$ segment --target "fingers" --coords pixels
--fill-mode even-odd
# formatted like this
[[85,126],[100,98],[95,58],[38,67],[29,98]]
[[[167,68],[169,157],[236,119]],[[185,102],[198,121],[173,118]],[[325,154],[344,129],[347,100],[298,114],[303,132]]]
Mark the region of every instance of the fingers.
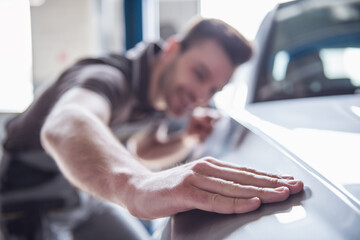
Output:
[[205,117],[209,117],[214,120],[217,120],[221,118],[222,116],[221,112],[219,110],[211,108],[201,107],[196,107],[193,112],[193,116],[198,118]]
[[213,159],[208,159],[197,162],[192,168],[193,172],[191,179],[189,178],[194,191],[187,195],[190,201],[190,207],[220,213],[243,213],[252,211],[258,208],[261,203],[269,203],[283,201],[287,199],[290,194],[300,192],[303,188],[303,183],[294,179],[290,176],[282,177],[274,174],[270,174],[252,169],[248,168],[240,167]]
[[286,200],[289,197],[290,193],[289,189],[287,187],[267,188],[257,187],[253,186],[243,185],[221,179],[195,174],[193,181],[194,186],[206,191],[219,194],[223,196],[234,198],[245,198],[247,199],[255,197],[259,197],[263,203],[268,203],[282,201]]
[[[277,175],[262,172],[247,168],[244,168],[221,162],[215,159],[206,158],[198,161],[182,165],[177,167],[147,175],[148,178],[140,177],[140,184],[135,184],[134,191],[137,197],[131,199],[141,199],[133,203],[133,208],[127,206],[136,215],[148,218],[154,218],[171,215],[193,209],[199,209],[207,211],[227,214],[236,213],[245,213],[255,210],[263,203],[279,202],[287,199],[290,194],[298,192],[303,189],[303,183],[289,178],[283,178]],[[144,206],[152,206],[148,208],[144,208]]]
[[198,189],[193,192],[193,194],[189,195],[189,204],[192,205],[196,208],[201,210],[213,212],[226,214],[237,213],[244,213],[256,210],[261,204],[260,199],[256,197],[248,199],[238,198],[234,198],[223,196],[219,194],[208,192]]
[[253,169],[250,168],[237,166],[237,165],[226,162],[220,161],[216,159],[212,158],[208,158],[207,161],[213,163],[213,164],[221,167],[225,167],[233,169],[238,169],[236,170],[244,171],[259,175],[266,176],[274,178],[293,179],[295,178],[291,176],[283,176],[275,174],[268,173]]
[[303,183],[300,181],[289,179],[280,178],[275,175],[263,173],[253,170],[245,169],[237,167],[231,167],[224,163],[225,167],[218,163],[214,164],[214,160],[209,160],[205,161],[201,161],[196,164],[193,169],[196,172],[203,175],[210,176],[216,178],[221,179],[243,185],[253,186],[261,188],[268,188],[287,187],[290,191],[291,195],[292,194],[302,191],[303,187]]
[[213,128],[213,124],[212,126],[211,120],[205,119],[197,119],[197,121],[193,121],[189,127],[190,129],[191,130],[195,132],[208,132],[212,130]]
[[213,125],[210,117],[203,117],[205,118],[195,119],[193,118],[190,123],[187,130],[188,134],[194,135],[198,135],[198,136],[202,141],[206,139],[209,136],[213,129]]

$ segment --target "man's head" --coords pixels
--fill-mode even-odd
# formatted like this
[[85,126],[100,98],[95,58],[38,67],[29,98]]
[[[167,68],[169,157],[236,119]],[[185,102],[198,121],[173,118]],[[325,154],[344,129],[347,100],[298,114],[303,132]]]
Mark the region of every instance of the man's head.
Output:
[[252,50],[248,41],[235,29],[222,21],[214,19],[197,19],[183,32],[176,37],[169,39],[161,55],[155,64],[152,76],[152,89],[150,89],[150,96],[153,101],[155,107],[166,111],[170,114],[176,116],[181,116],[198,106],[202,106],[206,105],[213,94],[222,89],[225,84],[229,81],[236,67],[245,62],[251,57]]
[[235,29],[233,27],[222,21],[217,19],[211,19],[195,18],[183,32],[178,35],[182,52],[186,51],[196,44],[200,43],[204,40],[213,40],[220,45],[229,59],[230,59],[234,66],[238,66],[245,62],[249,60],[252,54],[252,49],[248,41]]

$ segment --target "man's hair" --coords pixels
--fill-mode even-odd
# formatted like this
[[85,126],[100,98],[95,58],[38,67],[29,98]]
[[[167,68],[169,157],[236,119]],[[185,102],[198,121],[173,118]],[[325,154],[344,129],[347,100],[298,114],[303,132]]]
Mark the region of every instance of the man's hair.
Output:
[[252,48],[249,42],[234,28],[228,24],[218,19],[209,19],[197,17],[193,21],[188,28],[179,35],[181,47],[181,49],[183,52],[187,50],[196,44],[204,40],[210,39],[216,41],[223,49],[233,64],[237,66],[247,61],[251,58],[252,54]]

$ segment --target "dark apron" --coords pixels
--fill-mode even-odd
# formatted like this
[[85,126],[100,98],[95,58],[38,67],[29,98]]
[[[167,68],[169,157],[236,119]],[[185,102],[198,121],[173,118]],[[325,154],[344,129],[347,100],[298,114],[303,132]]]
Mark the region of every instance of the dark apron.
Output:
[[42,150],[23,153],[12,153],[4,152],[1,162],[0,173],[1,182],[0,183],[1,200],[2,210],[11,209],[26,202],[53,202],[57,208],[70,208],[79,204],[79,199],[78,192],[63,176],[60,172],[54,160]]

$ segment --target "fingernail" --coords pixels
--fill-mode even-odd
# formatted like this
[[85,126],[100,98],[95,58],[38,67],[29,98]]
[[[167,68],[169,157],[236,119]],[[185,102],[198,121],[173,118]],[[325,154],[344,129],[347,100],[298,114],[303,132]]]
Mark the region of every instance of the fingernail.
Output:
[[292,180],[295,178],[289,175],[282,175],[281,178],[286,179]]
[[255,197],[248,199],[248,202],[251,203],[258,203],[260,200],[260,198],[256,197]]
[[292,186],[294,186],[298,184],[300,182],[296,180],[290,180],[292,181],[287,181],[287,185],[288,184]]
[[280,192],[285,192],[283,191],[287,190],[289,189],[287,187],[279,187],[275,189],[275,191]]

